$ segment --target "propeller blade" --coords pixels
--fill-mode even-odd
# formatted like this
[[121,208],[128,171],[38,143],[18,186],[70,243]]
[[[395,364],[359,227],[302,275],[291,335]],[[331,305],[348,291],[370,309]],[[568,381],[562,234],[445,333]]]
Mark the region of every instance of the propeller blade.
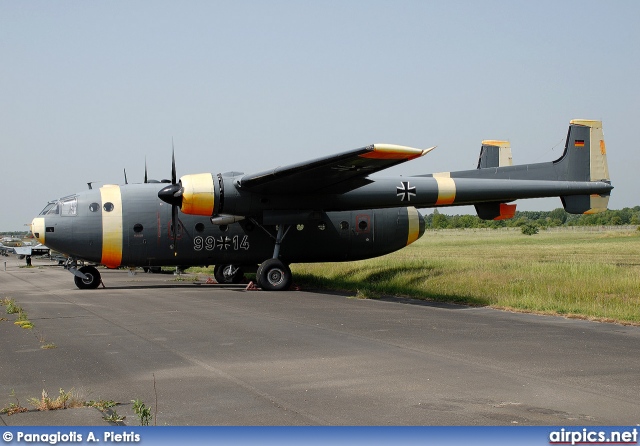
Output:
[[126,172],[126,168],[122,169],[124,170],[124,176],[125,184],[128,184]]
[[172,178],[172,184],[176,185],[176,177],[175,158],[175,153],[173,139],[172,137],[172,175],[171,180]]
[[173,205],[175,206],[172,206],[172,230],[173,244],[174,256],[177,256],[177,206]]
[[183,190],[181,184],[177,184],[175,161],[175,152],[174,143],[172,137],[172,161],[171,184],[159,191],[158,196],[159,198],[172,206],[171,215],[171,220],[174,256],[177,256],[177,241],[178,209],[182,204],[182,198]]
[[145,165],[144,182],[145,184],[148,183],[147,171],[147,167],[146,156],[145,158]]

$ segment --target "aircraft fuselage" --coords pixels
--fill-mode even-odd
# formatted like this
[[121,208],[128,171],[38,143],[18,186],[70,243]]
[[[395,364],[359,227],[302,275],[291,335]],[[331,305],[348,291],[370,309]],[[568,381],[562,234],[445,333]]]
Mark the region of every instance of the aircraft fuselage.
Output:
[[[179,212],[175,241],[171,229],[171,206],[158,198],[158,191],[166,185],[160,182],[119,186],[111,185],[82,192],[53,202],[33,221],[32,230],[37,239],[51,248],[73,257],[112,267],[129,266],[211,265],[216,264],[256,265],[272,257],[277,230],[276,225],[262,219],[247,218],[231,224],[215,224],[210,217],[189,215]],[[292,216],[279,257],[288,263],[303,262],[323,262],[356,260],[384,255],[402,248],[419,238],[424,233],[424,220],[414,207],[402,208],[357,210],[336,212],[306,212]]]

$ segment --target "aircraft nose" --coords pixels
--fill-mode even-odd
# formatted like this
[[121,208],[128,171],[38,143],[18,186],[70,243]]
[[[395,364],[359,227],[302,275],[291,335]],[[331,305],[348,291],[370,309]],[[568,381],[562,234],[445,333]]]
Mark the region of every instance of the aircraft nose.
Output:
[[40,243],[45,244],[45,219],[42,217],[37,217],[32,220],[31,226],[30,224],[32,234]]

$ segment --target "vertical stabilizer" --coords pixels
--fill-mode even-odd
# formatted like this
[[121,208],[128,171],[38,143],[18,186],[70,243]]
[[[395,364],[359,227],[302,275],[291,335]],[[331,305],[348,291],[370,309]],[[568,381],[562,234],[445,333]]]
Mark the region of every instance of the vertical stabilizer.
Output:
[[[606,146],[603,135],[602,122],[595,120],[575,119],[570,122],[570,127],[564,154],[562,158],[555,163],[559,166],[566,168],[567,179],[574,181],[602,181],[609,182],[610,180],[606,155]],[[608,205],[609,195],[594,195],[586,196],[566,196],[560,197],[566,211],[572,213],[578,213],[591,214],[605,211]]]
[[513,165],[511,149],[509,141],[491,140],[483,140],[479,157],[477,169],[486,168],[501,167]]
[[610,180],[606,155],[606,145],[604,139],[601,121],[579,119],[571,120],[571,125],[589,127],[589,147],[588,147],[590,159],[590,181]]

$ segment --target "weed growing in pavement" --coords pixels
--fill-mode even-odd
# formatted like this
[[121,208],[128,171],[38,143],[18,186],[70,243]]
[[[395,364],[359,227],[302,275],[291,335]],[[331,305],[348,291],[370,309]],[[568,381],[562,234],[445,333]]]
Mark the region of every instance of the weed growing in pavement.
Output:
[[14,300],[7,297],[5,297],[1,302],[0,300],[0,304],[6,307],[6,313],[9,314],[13,314],[18,313],[23,310],[18,306],[16,304]]
[[16,399],[16,403],[11,403],[6,407],[2,408],[0,411],[1,414],[6,414],[9,416],[14,414],[19,413],[27,412],[29,410],[25,407],[21,406],[20,402],[15,394],[15,390],[12,389],[10,396]]
[[131,401],[133,404],[133,409],[139,420],[141,426],[149,426],[149,423],[153,417],[151,413],[150,407],[146,406],[140,399],[136,399]]
[[103,416],[103,419],[108,422],[115,423],[119,423],[123,421],[126,417],[127,416],[119,416],[115,410],[111,412],[111,414]]
[[31,329],[34,327],[33,323],[29,320],[26,312],[20,308],[18,314],[17,320],[14,323],[14,324],[26,329]]
[[55,344],[51,342],[47,342],[45,337],[44,335],[40,333],[41,334],[37,334],[37,338],[41,345],[40,349],[54,349],[58,347]]
[[43,389],[41,398],[29,398],[27,401],[39,411],[54,410],[81,407],[85,405],[73,388],[68,392],[66,392],[60,387],[58,397],[53,399],[49,397],[46,389]]
[[102,412],[104,412],[107,410],[120,404],[120,403],[116,402],[112,400],[99,400],[97,401],[92,400],[84,402],[86,403],[83,404],[88,407],[92,407],[97,409]]

